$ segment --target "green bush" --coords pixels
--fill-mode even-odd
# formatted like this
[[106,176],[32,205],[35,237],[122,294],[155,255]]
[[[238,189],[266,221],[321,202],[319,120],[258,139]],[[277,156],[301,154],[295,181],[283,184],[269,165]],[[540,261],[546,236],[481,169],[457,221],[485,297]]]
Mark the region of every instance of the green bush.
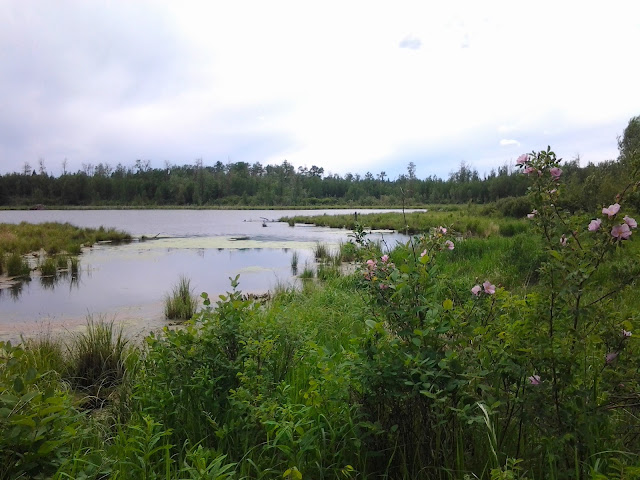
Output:
[[47,382],[41,387],[42,379],[50,374],[47,370],[30,366],[24,349],[12,346],[9,342],[0,342],[0,358],[3,362],[0,366],[0,479],[31,478],[49,478],[71,454],[71,445],[83,416],[73,407],[71,399],[66,391],[52,386]]

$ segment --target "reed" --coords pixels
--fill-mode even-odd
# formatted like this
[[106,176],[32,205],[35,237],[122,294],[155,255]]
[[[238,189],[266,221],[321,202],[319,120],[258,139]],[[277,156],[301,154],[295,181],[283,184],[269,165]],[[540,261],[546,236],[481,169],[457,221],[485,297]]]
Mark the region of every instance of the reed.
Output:
[[50,257],[46,258],[39,268],[42,276],[49,277],[55,277],[57,273],[58,265],[56,259]]
[[298,251],[294,250],[291,257],[291,261],[290,263],[291,267],[291,271],[293,275],[297,275],[298,268],[299,256]]
[[8,256],[7,263],[7,275],[11,277],[28,276],[30,272],[30,268],[28,263],[23,256],[17,253],[14,253]]
[[111,393],[111,389],[122,383],[127,370],[127,357],[131,350],[123,333],[122,327],[117,327],[113,320],[107,321],[101,317],[96,320],[89,314],[85,331],[73,336],[67,347],[68,360],[69,366],[64,376],[74,388],[88,396],[87,399],[91,405],[95,398],[101,402]]
[[191,286],[191,280],[181,275],[177,285],[173,289],[172,293],[167,295],[165,298],[165,316],[169,319],[189,320],[195,313],[197,308],[197,298],[193,293]]

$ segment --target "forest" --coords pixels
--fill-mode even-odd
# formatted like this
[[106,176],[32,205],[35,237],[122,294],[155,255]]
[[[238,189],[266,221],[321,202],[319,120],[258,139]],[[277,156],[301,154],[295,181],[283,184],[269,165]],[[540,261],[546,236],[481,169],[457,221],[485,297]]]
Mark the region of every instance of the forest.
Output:
[[[68,172],[63,161],[62,174],[57,177],[48,173],[45,161],[41,159],[35,169],[26,161],[22,171],[0,176],[0,205],[11,208],[37,205],[77,207],[95,206],[120,207],[128,206],[141,207],[177,206],[190,207],[286,207],[378,206],[382,207],[450,203],[482,203],[503,201],[504,213],[521,216],[528,206],[514,209],[511,199],[525,195],[528,183],[513,165],[506,164],[481,177],[476,169],[463,162],[446,180],[433,175],[423,178],[416,177],[416,165],[412,162],[407,167],[406,172],[391,180],[385,172],[360,174],[326,175],[323,167],[296,167],[286,160],[279,165],[250,164],[242,161],[225,164],[219,161],[209,167],[199,158],[191,165],[172,165],[167,162],[164,168],[152,168],[150,160],[137,160],[133,166],[85,163],[77,172]],[[620,152],[619,158],[581,166],[580,158],[564,159],[562,167],[566,185],[565,207],[572,211],[592,209],[610,199],[624,179],[624,160],[640,141],[640,115],[632,118],[618,141]],[[638,206],[632,198],[632,205]]]

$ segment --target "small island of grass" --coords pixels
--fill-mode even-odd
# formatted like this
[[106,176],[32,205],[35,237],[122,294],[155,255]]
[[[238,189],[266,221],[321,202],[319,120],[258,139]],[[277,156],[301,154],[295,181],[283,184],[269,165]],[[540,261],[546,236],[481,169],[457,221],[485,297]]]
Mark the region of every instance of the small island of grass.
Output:
[[83,246],[87,247],[99,242],[110,242],[114,243],[127,242],[133,240],[130,234],[110,228],[101,227],[97,229],[76,227],[68,223],[56,223],[52,222],[37,224],[23,222],[19,224],[0,224],[0,275],[6,274],[10,277],[28,275],[32,268],[24,256],[30,254],[35,258],[42,260],[35,267],[40,269],[43,275],[47,274],[51,266],[59,265],[66,268],[67,261],[56,261],[54,257],[66,258],[70,256],[76,256],[80,254]]

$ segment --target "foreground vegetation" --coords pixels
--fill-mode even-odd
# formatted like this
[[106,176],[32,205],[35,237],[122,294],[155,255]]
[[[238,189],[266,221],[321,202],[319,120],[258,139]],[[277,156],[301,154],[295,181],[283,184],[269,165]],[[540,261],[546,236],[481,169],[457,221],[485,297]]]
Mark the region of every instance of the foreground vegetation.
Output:
[[[519,167],[529,179],[530,229],[512,235],[464,238],[448,224],[429,227],[406,244],[391,249],[367,241],[366,230],[355,228],[350,246],[340,250],[355,257],[359,271],[347,277],[326,276],[324,283],[305,282],[302,291],[282,290],[265,306],[243,297],[236,277],[228,293],[215,302],[203,293],[203,307],[184,328],[148,336],[144,350],[127,345],[112,327],[91,322],[87,334],[64,345],[46,338],[17,347],[0,343],[0,478],[34,477],[71,478],[224,478],[565,479],[640,479],[640,385],[637,325],[640,300],[635,293],[640,267],[636,224],[626,200],[636,185],[638,168],[629,164],[629,184],[620,185],[620,195],[589,216],[575,215],[557,206],[565,193],[562,168],[552,151],[521,156]],[[318,245],[316,257],[328,256]]]

